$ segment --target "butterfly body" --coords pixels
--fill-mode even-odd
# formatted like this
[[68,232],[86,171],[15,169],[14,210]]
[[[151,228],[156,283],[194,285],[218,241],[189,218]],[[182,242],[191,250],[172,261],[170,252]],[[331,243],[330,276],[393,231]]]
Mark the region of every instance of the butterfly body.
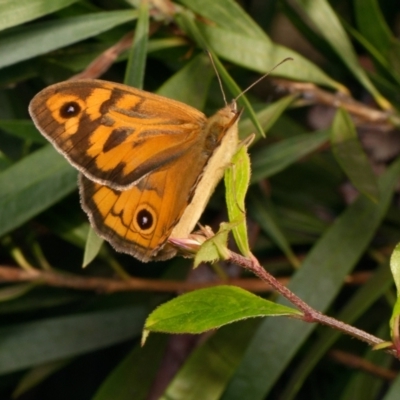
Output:
[[237,122],[240,115],[234,104],[227,106],[208,119],[203,113],[183,103],[124,85],[98,80],[79,80],[55,84],[38,93],[31,102],[29,110],[35,124],[42,134],[81,172],[79,182],[82,205],[97,233],[111,243],[117,250],[130,254],[143,261],[170,258],[177,252],[165,243],[171,237],[185,238],[191,233],[216,185],[237,147]]

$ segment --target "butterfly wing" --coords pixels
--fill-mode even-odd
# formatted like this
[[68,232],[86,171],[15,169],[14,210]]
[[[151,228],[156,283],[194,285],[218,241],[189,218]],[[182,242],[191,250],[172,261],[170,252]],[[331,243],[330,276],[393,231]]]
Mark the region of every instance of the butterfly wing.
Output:
[[91,180],[120,190],[130,188],[150,173],[177,159],[195,145],[207,121],[203,113],[185,104],[134,88],[109,82],[96,80],[77,80],[64,82],[48,87],[34,97],[30,104],[29,111],[37,127],[70,162]]
[[[89,216],[91,222],[97,232],[114,246],[116,250],[130,254],[143,261],[173,257],[174,253],[157,257],[156,256],[169,237],[172,230],[179,220],[190,201],[197,181],[202,172],[205,162],[193,162],[193,160],[201,160],[201,147],[192,149],[190,153],[186,153],[175,163],[171,163],[166,167],[150,173],[137,184],[131,188],[121,191],[99,184],[88,179],[81,173],[80,178],[80,186],[82,206]],[[192,166],[183,173],[182,166]]]
[[192,201],[199,183],[203,177],[205,167],[212,164],[212,169],[208,173],[212,182],[200,186],[202,193],[196,193],[200,199],[208,199],[232,154],[223,149],[214,157],[219,160],[216,166],[209,161],[228,131],[235,132],[234,148],[237,138],[237,121],[240,114],[228,106],[221,110],[209,120],[199,111],[182,103],[123,85],[103,81],[83,80],[65,82],[51,86],[38,94],[31,102],[29,111],[37,127],[70,162],[81,171],[80,184],[82,206],[87,213],[95,230],[118,250],[130,254],[143,261],[171,258],[175,252],[162,248],[190,203],[193,207],[179,232],[189,233],[205,206],[204,201]]

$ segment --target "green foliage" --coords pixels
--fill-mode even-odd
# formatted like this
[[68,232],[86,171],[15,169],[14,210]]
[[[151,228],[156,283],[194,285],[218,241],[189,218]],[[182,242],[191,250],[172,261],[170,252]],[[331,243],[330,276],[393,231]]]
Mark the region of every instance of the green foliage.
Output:
[[[229,186],[227,207],[232,221],[224,226],[209,259],[225,254],[228,233],[233,229],[241,251],[249,257],[249,250],[270,273],[290,278],[290,289],[315,308],[389,341],[389,322],[397,296],[389,266],[390,254],[400,240],[400,213],[395,198],[400,170],[398,134],[392,134],[399,125],[400,43],[397,37],[400,7],[390,0],[312,1],[295,0],[278,2],[219,0],[181,0],[176,4],[161,1],[158,9],[144,1],[82,2],[63,0],[28,0],[0,3],[0,274],[3,284],[0,289],[0,399],[31,391],[30,398],[53,399],[56,391],[69,399],[147,399],[150,391],[165,399],[316,399],[361,398],[365,400],[398,398],[399,378],[390,385],[385,380],[331,361],[329,349],[345,350],[386,369],[392,359],[382,352],[371,355],[364,345],[333,331],[288,317],[264,317],[290,313],[289,303],[266,292],[258,295],[228,285],[191,292],[173,300],[155,291],[161,287],[174,296],[177,285],[167,291],[168,279],[183,284],[194,263],[189,259],[146,264],[117,253],[93,234],[79,205],[76,171],[39,135],[28,118],[27,107],[30,99],[44,86],[73,77],[132,31],[136,35],[129,49],[122,51],[101,78],[131,84],[192,105],[210,115],[223,106],[223,98],[205,50],[210,50],[230,100],[285,58],[294,58],[275,69],[269,76],[237,100],[245,108],[239,127],[241,139],[257,134],[249,149],[252,173],[249,177],[246,159],[233,164],[227,177]],[[224,188],[220,184],[200,222],[218,231],[221,221],[227,221]],[[140,339],[146,318],[164,332],[201,332],[234,322],[202,337],[151,335],[142,349]],[[180,343],[180,364],[162,387],[161,378],[172,364],[170,357],[174,339]],[[361,272],[371,275],[367,284],[346,285],[347,276]],[[129,275],[149,279],[132,283],[131,290],[120,294],[117,288]],[[221,263],[215,271],[222,278],[239,276]],[[398,249],[392,259],[393,274],[398,288]],[[203,282],[206,268],[202,264],[196,271]],[[194,352],[181,350],[198,339]]]

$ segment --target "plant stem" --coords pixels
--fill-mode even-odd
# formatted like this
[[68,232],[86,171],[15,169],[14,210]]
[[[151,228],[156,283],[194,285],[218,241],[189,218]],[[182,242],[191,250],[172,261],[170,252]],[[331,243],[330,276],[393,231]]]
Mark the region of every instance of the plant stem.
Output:
[[[247,258],[236,253],[230,252],[229,261],[233,262],[252,272],[262,280],[267,283],[299,309],[303,314],[302,320],[306,322],[312,323],[316,322],[338,330],[353,337],[365,342],[371,346],[374,346],[385,342],[385,341],[368,333],[343,322],[327,316],[316,310],[306,303],[285,286],[281,284],[278,280],[267,272],[259,263],[255,257]],[[384,350],[400,360],[400,356],[392,347]]]

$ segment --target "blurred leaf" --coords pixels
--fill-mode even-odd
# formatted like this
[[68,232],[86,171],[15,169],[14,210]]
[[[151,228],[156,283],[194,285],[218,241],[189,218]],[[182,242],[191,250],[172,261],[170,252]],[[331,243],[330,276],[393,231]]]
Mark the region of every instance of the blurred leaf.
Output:
[[93,261],[98,254],[104,242],[104,239],[97,235],[97,234],[91,226],[88,233],[87,240],[85,246],[84,256],[83,259],[82,268],[84,268]]
[[210,65],[208,57],[204,54],[200,54],[195,57],[169,79],[157,90],[157,94],[183,102],[200,110],[203,110],[208,93],[210,84],[215,75],[215,74]]
[[143,0],[140,2],[138,19],[132,45],[128,60],[128,64],[125,71],[125,76],[124,83],[130,86],[142,89],[143,85],[147,53],[149,29],[149,17],[148,2]]
[[[368,311],[369,307],[373,304],[390,289],[392,282],[391,275],[387,263],[384,263],[378,268],[370,279],[365,284],[361,286],[335,318],[346,323],[352,324],[358,320],[362,315]],[[291,377],[288,381],[282,397],[287,400],[294,399],[304,382],[311,373],[316,364],[324,357],[329,349],[341,338],[342,334],[340,331],[329,329],[322,332],[310,348],[300,364],[296,366],[295,370]]]
[[216,23],[225,29],[243,34],[243,35],[256,38],[264,36],[264,32],[260,28],[246,13],[238,4],[236,1],[230,0],[220,0],[216,2],[212,0],[203,0],[200,2],[196,0],[180,0],[180,3],[185,4],[190,9],[196,13]]
[[12,1],[4,0],[0,2],[0,30],[15,26],[51,13],[75,3],[78,0],[54,0],[50,1],[46,0],[24,0]]
[[329,132],[325,130],[309,134],[297,135],[291,138],[289,138],[275,144],[270,145],[259,150],[252,155],[252,173],[251,182],[254,183],[271,176],[281,171],[297,161],[300,160],[323,145],[329,138]]
[[132,10],[126,10],[122,11],[115,11],[94,13],[75,17],[38,23],[32,25],[19,27],[9,32],[8,31],[0,35],[0,52],[2,56],[0,59],[0,68],[20,62],[49,52],[66,46],[109,30],[114,27],[135,19],[137,14]]
[[52,318],[0,328],[0,375],[68,357],[72,357],[131,339],[139,334],[148,310],[143,306],[131,306],[99,312],[88,313],[64,317]]
[[5,302],[16,299],[23,296],[37,286],[37,283],[23,283],[19,284],[15,284],[13,285],[0,288],[0,302]]
[[393,72],[399,77],[400,73],[400,43],[394,36],[390,30],[382,14],[379,4],[376,0],[354,0],[355,12],[355,16],[361,33],[382,55],[385,60],[389,63]]
[[277,216],[274,212],[274,208],[272,202],[267,199],[259,193],[255,194],[253,193],[248,200],[250,200],[248,209],[250,214],[254,220],[258,222],[261,228],[280,249],[286,256],[293,266],[296,268],[300,266],[300,262],[292,250],[290,244],[282,230],[279,224]]
[[[285,58],[289,57],[293,58],[295,62],[286,62],[270,74],[274,76],[280,76],[295,80],[302,80],[324,85],[343,90],[342,85],[334,81],[320,69],[299,54],[290,49],[272,42],[262,30],[256,26],[253,21],[249,22],[248,15],[231,0],[224,0],[225,6],[211,0],[206,0],[207,8],[203,2],[201,4],[193,0],[184,0],[185,4],[207,18],[215,18],[213,24],[196,21],[198,28],[206,40],[207,48],[212,49],[221,57],[236,64],[261,73],[266,73]],[[188,20],[191,16],[182,12],[181,16]],[[187,31],[187,25],[182,25],[183,29]]]
[[66,160],[62,157],[50,145],[39,150],[15,164],[11,167],[0,173],[0,236],[19,226],[55,203],[76,189],[77,175],[76,171],[72,168]]
[[308,17],[318,30],[319,34],[322,35],[349,69],[359,81],[373,96],[379,105],[385,109],[391,109],[392,107],[388,101],[378,92],[359,63],[355,52],[335,12],[331,7],[328,1],[324,0],[313,0],[312,2],[305,0],[287,0],[290,4],[297,5]]
[[[264,133],[267,133],[274,124],[281,116],[286,109],[290,106],[296,97],[296,96],[289,95],[282,98],[275,102],[268,105],[261,110],[256,113],[256,118],[258,122],[261,126]],[[239,133],[240,139],[244,139],[254,132],[255,126],[253,125],[251,120],[247,118],[248,119],[241,119],[239,122]],[[260,135],[256,135],[255,140],[250,144],[252,145],[260,139],[261,139]]]
[[59,370],[65,367],[70,361],[69,359],[63,360],[55,361],[44,364],[34,368],[28,371],[19,382],[16,388],[13,393],[13,398],[16,398],[40,384],[50,376]]
[[348,113],[344,110],[339,108],[333,121],[331,134],[332,150],[338,162],[355,187],[362,193],[368,197],[373,201],[377,202],[379,198],[379,192],[375,176],[369,161],[360,144],[352,121]]
[[221,328],[205,341],[195,348],[173,379],[170,383],[160,400],[166,400],[170,399],[181,400],[194,400],[203,399],[206,391],[207,393],[207,400],[218,400],[227,384],[241,358],[247,344],[260,320],[252,319],[247,319],[233,325],[227,325]]
[[197,290],[180,296],[168,302],[163,304],[150,314],[146,321],[144,330],[153,332],[178,333],[201,333],[213,329],[218,328],[226,324],[252,317],[271,316],[301,316],[300,312],[292,308],[281,306],[257,296],[240,288],[233,286],[218,286],[216,287]]
[[102,384],[95,395],[91,400],[147,400],[148,394],[161,362],[161,359],[164,353],[168,337],[165,335],[152,335],[144,347],[137,346],[123,359]]
[[[379,178],[381,197],[378,204],[372,203],[369,199],[359,198],[342,213],[320,239],[308,254],[301,267],[292,278],[290,284],[290,289],[311,306],[323,312],[327,309],[337,294],[345,277],[351,270],[362,255],[372,238],[375,231],[384,217],[393,194],[394,187],[400,175],[400,160],[398,160]],[[240,365],[222,398],[230,400],[248,398],[255,400],[264,398],[299,348],[315,327],[310,324],[290,319],[266,319],[261,325],[250,344]],[[280,298],[279,303],[287,304],[287,301]],[[268,371],[268,374],[260,374],[259,370]]]
[[38,131],[34,125],[31,120],[0,120],[0,128],[9,134],[20,138],[24,140],[30,140],[35,143],[42,144],[49,143]]
[[[238,97],[242,92],[236,83],[232,78],[226,69],[223,65],[218,59],[216,55],[210,50],[206,40],[202,34],[197,27],[192,17],[186,13],[184,13],[180,15],[181,17],[181,21],[190,34],[194,36],[199,45],[204,49],[209,51],[214,63],[217,70],[221,78],[233,94]],[[255,113],[251,105],[245,96],[241,96],[240,101],[246,108],[254,125],[259,132],[260,135],[263,136],[263,131],[255,115]]]
[[398,400],[398,397],[400,389],[400,375],[398,375],[396,379],[393,381],[392,381],[387,393],[382,398],[382,400]]

